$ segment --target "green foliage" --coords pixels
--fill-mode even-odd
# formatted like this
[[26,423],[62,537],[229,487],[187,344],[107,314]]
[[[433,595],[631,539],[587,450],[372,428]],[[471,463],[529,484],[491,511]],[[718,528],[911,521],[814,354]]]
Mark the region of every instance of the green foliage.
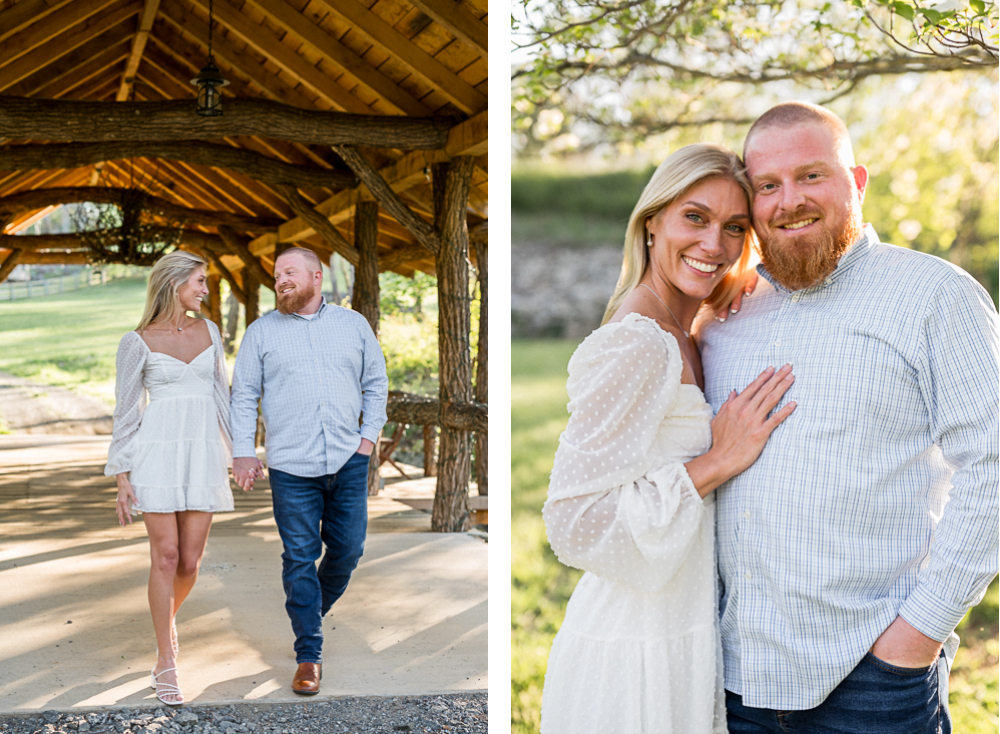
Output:
[[[512,595],[511,625],[512,659],[511,703],[512,733],[534,734],[538,731],[542,689],[550,644],[563,619],[566,603],[581,573],[560,565],[548,545],[540,513],[559,436],[567,422],[565,382],[567,363],[577,343],[562,341],[514,341],[511,349]],[[998,581],[994,578],[983,601],[966,615],[957,630],[963,641],[950,678],[950,705],[955,731],[964,734],[996,734],[998,690]]]
[[424,310],[428,301],[436,297],[437,282],[435,277],[419,271],[415,272],[414,276],[411,278],[390,271],[379,274],[380,296],[380,311],[383,316],[392,316],[400,314],[412,314],[418,319],[424,318]]
[[383,317],[380,324],[380,341],[385,356],[389,381],[389,389],[427,395],[436,395],[438,387],[437,319],[417,320],[412,314]]

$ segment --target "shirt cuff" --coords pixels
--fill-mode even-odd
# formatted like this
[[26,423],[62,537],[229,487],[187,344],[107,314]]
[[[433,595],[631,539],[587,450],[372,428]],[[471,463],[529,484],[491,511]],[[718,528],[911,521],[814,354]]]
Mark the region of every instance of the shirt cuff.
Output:
[[969,609],[965,606],[954,606],[947,603],[924,586],[918,585],[898,609],[898,615],[923,634],[939,642],[944,642],[953,631]]
[[256,458],[256,449],[253,441],[252,440],[248,442],[233,442],[233,458]]
[[361,426],[360,435],[362,439],[367,439],[373,443],[377,443],[379,434],[379,430],[374,428],[373,426],[365,425]]

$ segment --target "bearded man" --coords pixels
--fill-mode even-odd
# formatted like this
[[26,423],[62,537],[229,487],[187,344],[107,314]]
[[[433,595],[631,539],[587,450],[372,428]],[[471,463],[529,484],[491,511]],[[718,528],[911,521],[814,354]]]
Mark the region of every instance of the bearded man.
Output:
[[[344,592],[363,551],[367,521],[367,479],[370,454],[386,419],[388,385],[384,356],[367,320],[358,312],[325,303],[321,295],[322,267],[315,253],[295,246],[281,253],[275,261],[276,309],[247,327],[234,367],[231,402],[231,420],[234,444],[233,475],[246,492],[264,469],[254,453],[259,400],[266,427],[266,452],[275,519],[284,546],[282,578],[288,612],[294,633],[297,670],[291,687],[296,694],[313,695],[319,692],[322,660],[322,619]],[[316,563],[325,544],[326,549],[317,571]]]
[[753,224],[760,239],[762,280],[737,315],[704,327],[701,337],[707,398],[717,411],[734,386],[746,385],[768,365],[793,364],[796,381],[783,400],[797,402],[796,411],[775,430],[755,465],[717,490],[717,540],[722,589],[720,613],[729,732],[918,733],[951,732],[947,703],[948,668],[959,643],[953,630],[969,608],[979,602],[998,568],[997,314],[989,295],[966,273],[939,258],[882,243],[860,214],[869,173],[855,162],[847,128],[835,114],[813,104],[789,103],[774,107],[753,124],[743,154],[754,191]]

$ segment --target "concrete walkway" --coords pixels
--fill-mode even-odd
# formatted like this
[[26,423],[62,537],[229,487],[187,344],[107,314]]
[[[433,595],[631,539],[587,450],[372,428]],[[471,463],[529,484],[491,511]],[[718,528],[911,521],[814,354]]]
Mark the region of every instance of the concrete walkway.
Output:
[[[309,700],[293,695],[289,686],[296,666],[280,577],[281,545],[271,512],[269,487],[263,482],[249,495],[236,488],[236,512],[217,515],[197,585],[178,615],[181,684],[188,703],[211,704],[251,700],[302,701],[349,695],[412,695],[487,689],[487,544],[471,534],[430,534],[430,516],[391,498],[422,496],[430,485],[426,479],[388,485],[380,497],[370,499],[367,550],[347,592],[324,621],[325,663],[321,694]],[[155,661],[155,644],[146,599],[148,544],[142,522],[120,529],[114,514],[115,482],[102,476],[109,436],[0,435],[0,712],[158,704],[149,687],[149,670]]]

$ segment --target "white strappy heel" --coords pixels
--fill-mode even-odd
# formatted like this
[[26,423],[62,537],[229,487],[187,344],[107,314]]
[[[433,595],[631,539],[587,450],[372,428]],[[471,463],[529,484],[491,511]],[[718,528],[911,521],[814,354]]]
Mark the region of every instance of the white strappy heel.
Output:
[[[170,706],[181,706],[184,702],[183,695],[179,687],[173,684],[167,683],[158,683],[158,677],[168,672],[176,671],[176,668],[168,668],[163,670],[158,674],[154,674],[155,666],[151,671],[151,687],[155,692],[158,699],[164,704]],[[177,696],[180,700],[172,701],[164,700],[164,696]]]

